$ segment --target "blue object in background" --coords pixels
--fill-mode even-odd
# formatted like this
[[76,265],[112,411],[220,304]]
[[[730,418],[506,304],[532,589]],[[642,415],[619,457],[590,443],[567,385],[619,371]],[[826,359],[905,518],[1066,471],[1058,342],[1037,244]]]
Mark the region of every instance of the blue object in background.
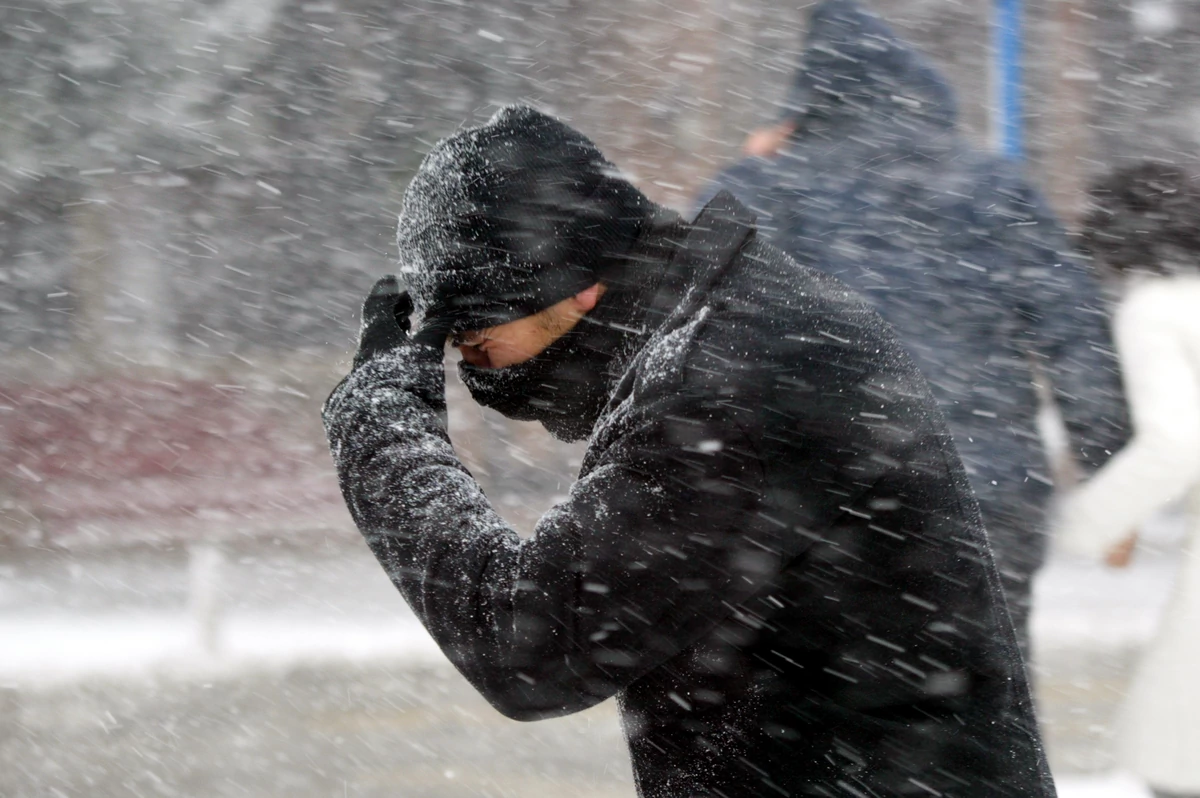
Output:
[[1016,160],[1022,159],[1024,154],[1022,93],[1022,0],[995,0],[993,15],[993,45],[994,55],[993,78],[994,111],[993,124],[993,140],[998,151],[1007,157]]

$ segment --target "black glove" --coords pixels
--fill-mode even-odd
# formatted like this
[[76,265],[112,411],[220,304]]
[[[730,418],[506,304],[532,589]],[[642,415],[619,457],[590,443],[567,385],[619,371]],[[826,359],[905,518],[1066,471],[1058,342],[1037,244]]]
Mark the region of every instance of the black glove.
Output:
[[410,335],[411,326],[409,318],[415,308],[407,291],[401,291],[395,276],[389,275],[377,280],[363,304],[359,349],[353,362],[356,368],[374,356],[388,352],[411,342],[419,346],[435,348],[441,356],[447,334],[436,325],[426,325],[414,335]]
[[397,279],[389,275],[376,282],[363,304],[359,346],[351,372],[335,389],[326,402],[322,413],[328,426],[342,407],[363,389],[382,382],[411,394],[429,409],[437,413],[445,425],[445,382],[443,361],[446,333],[439,328],[427,326],[411,336],[409,316],[413,310],[413,304],[407,292],[401,291]]

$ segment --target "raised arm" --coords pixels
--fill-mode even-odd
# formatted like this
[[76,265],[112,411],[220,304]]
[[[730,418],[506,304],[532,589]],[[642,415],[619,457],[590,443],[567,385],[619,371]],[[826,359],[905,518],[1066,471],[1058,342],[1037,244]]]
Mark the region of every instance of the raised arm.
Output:
[[327,400],[324,417],[343,493],[353,518],[385,570],[451,661],[498,710],[518,720],[572,713],[603,700],[709,632],[778,571],[778,561],[752,543],[755,530],[745,528],[761,493],[761,466],[716,402],[707,403],[678,384],[675,391],[636,385],[611,424],[598,457],[591,457],[568,499],[545,514],[530,539],[521,540],[495,512],[453,450],[439,417],[442,404],[441,351],[404,342],[361,363]]

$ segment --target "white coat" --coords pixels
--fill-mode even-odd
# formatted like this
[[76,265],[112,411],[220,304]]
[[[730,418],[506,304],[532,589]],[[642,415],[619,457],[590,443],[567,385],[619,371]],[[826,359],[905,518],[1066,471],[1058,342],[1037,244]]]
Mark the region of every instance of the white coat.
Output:
[[1200,510],[1200,277],[1146,278],[1133,284],[1115,316],[1115,333],[1134,430],[1134,438],[1097,475],[1065,501],[1059,524],[1059,543],[1067,550],[1099,556],[1174,500],[1183,499],[1189,515],[1188,530],[1176,583],[1158,633],[1139,663],[1119,721],[1118,752],[1120,763],[1159,790],[1200,795]]

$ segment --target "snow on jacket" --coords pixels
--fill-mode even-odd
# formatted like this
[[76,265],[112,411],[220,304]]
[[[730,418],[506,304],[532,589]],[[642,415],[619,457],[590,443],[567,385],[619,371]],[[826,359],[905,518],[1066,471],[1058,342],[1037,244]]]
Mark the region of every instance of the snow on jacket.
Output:
[[1092,276],[1070,258],[1061,228],[1015,166],[974,150],[955,129],[956,115],[951,89],[932,68],[876,18],[847,0],[825,0],[812,14],[806,50],[788,101],[788,114],[799,121],[789,145],[774,158],[747,158],[716,177],[704,197],[726,188],[758,214],[765,238],[800,262],[835,276],[857,290],[892,325],[929,382],[947,421],[974,488],[1015,604],[1023,607],[1028,595],[1028,577],[1044,558],[1041,513],[1051,489],[1037,424],[1038,405],[1030,362],[1052,381],[1075,457],[1097,467],[1124,441],[1126,423],[1105,309]]
[[1133,421],[1134,437],[1093,479],[1074,493],[1064,507],[1058,537],[1065,549],[1097,557],[1177,499],[1184,499],[1189,517],[1188,530],[1176,583],[1157,634],[1140,662],[1119,719],[1119,754],[1122,765],[1146,779],[1154,788],[1181,794],[1200,794],[1200,694],[1195,677],[1200,670],[1200,277],[1148,278],[1133,287],[1117,311],[1114,329]]
[[1031,709],[1027,684],[978,514],[951,441],[923,380],[881,319],[840,283],[794,262],[759,239],[748,211],[722,194],[668,248],[674,255],[644,267],[665,270],[635,350],[594,430],[570,497],[544,515],[531,538],[522,540],[495,512],[456,455],[436,415],[403,390],[402,363],[379,357],[351,374],[328,401],[326,422],[347,505],[382,565],[452,662],[497,709],[514,719],[531,720],[574,712],[617,696],[640,795],[649,798],[695,796],[838,795],[1053,796]]

